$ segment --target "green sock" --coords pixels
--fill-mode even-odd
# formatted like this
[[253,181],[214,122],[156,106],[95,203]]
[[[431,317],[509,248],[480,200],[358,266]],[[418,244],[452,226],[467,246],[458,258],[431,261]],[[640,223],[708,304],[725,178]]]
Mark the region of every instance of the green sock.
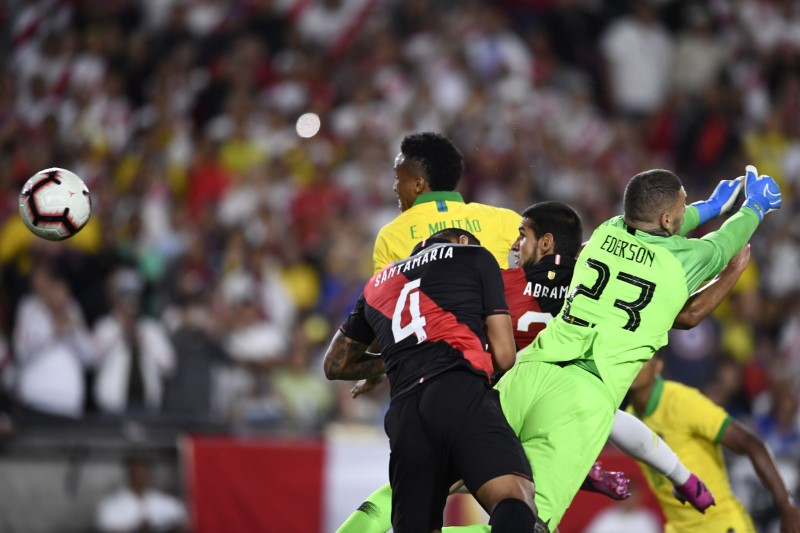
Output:
[[390,484],[387,483],[372,493],[356,511],[352,513],[344,523],[339,528],[336,533],[385,533],[391,529],[391,500],[392,496]]
[[484,524],[474,524],[476,525],[462,526],[450,526],[442,528],[442,533],[491,533],[491,526]]

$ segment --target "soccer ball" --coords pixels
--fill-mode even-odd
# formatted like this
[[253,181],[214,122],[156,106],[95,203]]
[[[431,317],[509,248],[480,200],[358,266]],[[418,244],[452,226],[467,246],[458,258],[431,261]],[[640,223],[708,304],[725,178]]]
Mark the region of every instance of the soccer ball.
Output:
[[67,170],[55,167],[39,171],[25,183],[19,197],[19,209],[21,217],[26,226],[37,236],[52,241],[64,240],[78,233],[88,222],[91,212],[91,202],[89,190],[81,179],[75,174]]

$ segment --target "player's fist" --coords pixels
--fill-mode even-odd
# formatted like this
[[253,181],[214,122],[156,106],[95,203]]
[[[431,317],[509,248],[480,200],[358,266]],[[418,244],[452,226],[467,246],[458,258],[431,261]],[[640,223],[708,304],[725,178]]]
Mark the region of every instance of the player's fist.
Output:
[[382,375],[376,377],[359,380],[351,389],[351,394],[354,399],[363,394],[370,391],[380,384],[383,380],[384,376]]
[[721,180],[711,195],[708,200],[692,203],[697,208],[700,216],[700,225],[731,210],[737,199],[739,194],[742,190],[744,178],[741,177],[734,180]]
[[755,211],[759,218],[759,221],[763,220],[764,215],[781,207],[781,192],[779,187],[772,177],[764,175],[758,176],[756,168],[749,164],[746,168],[745,182],[744,187],[746,200],[742,207],[747,207]]

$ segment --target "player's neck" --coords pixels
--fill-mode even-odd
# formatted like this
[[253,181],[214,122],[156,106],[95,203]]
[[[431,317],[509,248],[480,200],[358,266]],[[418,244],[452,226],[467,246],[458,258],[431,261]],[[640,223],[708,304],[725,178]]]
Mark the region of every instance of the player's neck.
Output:
[[655,386],[655,381],[649,385],[630,392],[630,399],[636,413],[639,414],[644,413],[647,407],[648,402]]
[[624,221],[627,226],[632,229],[637,230],[654,235],[669,237],[671,234],[658,223],[634,220],[629,219],[628,217],[624,217]]

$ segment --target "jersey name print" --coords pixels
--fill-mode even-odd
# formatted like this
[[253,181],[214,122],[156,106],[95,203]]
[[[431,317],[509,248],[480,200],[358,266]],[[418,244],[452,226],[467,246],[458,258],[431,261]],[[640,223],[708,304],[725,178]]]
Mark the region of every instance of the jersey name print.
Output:
[[391,265],[383,270],[380,274],[374,277],[374,286],[377,287],[388,279],[391,279],[396,273],[404,273],[414,268],[425,264],[430,261],[434,261],[441,258],[453,258],[453,248],[449,246],[437,246],[426,252],[421,252],[415,255],[411,260],[405,261],[397,265]]
[[507,268],[509,251],[518,234],[521,216],[512,210],[475,203],[465,203],[459,193],[451,191],[435,191],[420,195],[412,207],[401,213],[397,217],[382,228],[377,235],[373,255],[374,272],[378,272],[389,263],[406,258],[418,242],[445,228],[459,228],[468,231],[476,236],[484,247],[494,256],[501,268]]
[[575,264],[575,259],[557,255],[547,255],[536,264],[502,271],[506,298],[511,315],[515,343],[518,350],[528,346],[545,327],[548,322],[559,312],[567,295]]
[[495,314],[508,314],[499,266],[490,252],[480,246],[458,245],[432,238],[412,257],[388,265],[369,280],[354,310],[342,326],[343,333],[354,340],[368,344],[377,337],[391,384],[392,398],[411,392],[415,387],[448,370],[458,367],[466,369],[485,379],[488,386],[493,367],[491,356],[486,350],[485,316]]
[[611,254],[637,263],[644,264],[651,267],[655,258],[655,253],[640,245],[633,242],[610,235],[606,235],[605,240],[601,246],[601,249]]

